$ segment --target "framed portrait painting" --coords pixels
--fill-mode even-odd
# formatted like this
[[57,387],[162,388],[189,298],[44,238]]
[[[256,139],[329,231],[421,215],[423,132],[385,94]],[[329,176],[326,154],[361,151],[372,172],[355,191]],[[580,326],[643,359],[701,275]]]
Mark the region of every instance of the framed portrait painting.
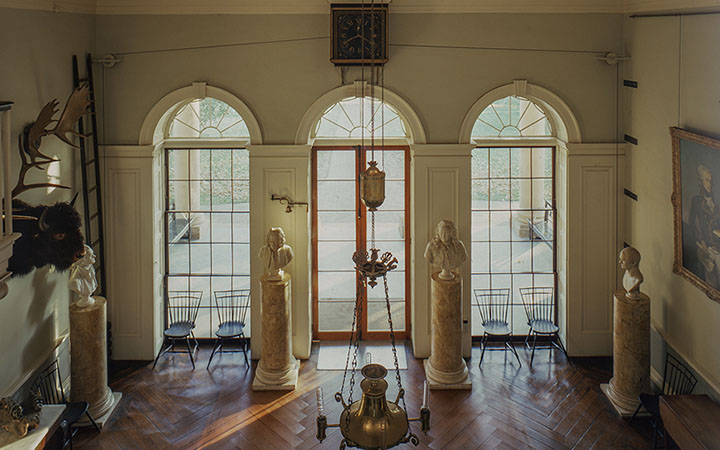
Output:
[[[674,242],[675,254],[673,271],[689,280],[714,300],[720,302],[720,140],[700,135],[683,129],[672,127],[670,131],[673,151],[673,188],[672,201],[674,209]],[[713,187],[716,180],[719,187]]]

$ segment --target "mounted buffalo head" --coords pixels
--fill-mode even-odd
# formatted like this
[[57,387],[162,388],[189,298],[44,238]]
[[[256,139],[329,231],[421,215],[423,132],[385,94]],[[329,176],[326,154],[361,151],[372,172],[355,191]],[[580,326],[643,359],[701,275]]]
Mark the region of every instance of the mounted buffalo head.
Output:
[[13,255],[9,260],[8,269],[15,276],[29,273],[34,268],[39,268],[49,264],[61,271],[68,269],[73,263],[82,257],[84,250],[84,241],[81,229],[81,220],[80,216],[73,206],[75,199],[70,203],[59,202],[52,206],[44,205],[32,206],[20,200],[13,199],[13,231],[23,234],[14,244]]

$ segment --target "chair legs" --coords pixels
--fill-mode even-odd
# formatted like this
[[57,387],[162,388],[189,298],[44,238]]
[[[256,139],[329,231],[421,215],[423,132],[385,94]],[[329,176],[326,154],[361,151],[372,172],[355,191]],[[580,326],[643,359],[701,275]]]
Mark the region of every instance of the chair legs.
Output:
[[86,413],[85,413],[90,421],[93,425],[98,433],[101,431],[98,425],[95,420],[87,410]]
[[177,338],[169,338],[171,342],[167,347],[161,348],[156,357],[151,370],[154,370],[161,355],[165,353],[188,353],[190,358],[193,369],[195,369],[195,364],[193,355],[196,350],[197,352],[199,345],[193,334],[192,338],[195,342],[194,341],[194,346],[191,350],[190,343],[190,336],[186,336],[185,338],[179,338],[185,341],[187,351],[181,350],[175,350]]
[[[206,369],[209,370],[210,365],[214,356],[218,353],[235,353],[239,351],[235,350],[225,350],[223,347],[225,343],[226,338],[216,338],[215,344],[207,365]],[[240,340],[241,344],[241,350],[244,355],[245,362],[247,367],[249,368],[249,361],[247,355],[248,344],[247,340],[243,334],[235,338],[227,338],[230,339],[236,339]]]
[[[513,353],[517,360],[521,368],[522,366],[520,361],[519,356],[512,343],[511,339],[511,335],[504,335],[503,345],[505,352],[508,349]],[[482,364],[488,341],[490,335],[486,331],[480,341],[482,349],[481,356],[478,366]]]
[[481,357],[478,365],[480,366],[482,363],[484,356],[485,351],[486,349],[488,336],[487,333],[484,333],[482,338],[481,339],[481,346],[482,348]]
[[642,407],[641,403],[636,409],[629,421],[627,425],[631,425],[634,420]]
[[515,356],[519,365],[519,367],[523,367],[520,361],[519,356],[515,348],[512,344],[512,343],[511,339],[512,335],[507,335],[505,338],[505,346],[512,351],[512,352]]
[[534,359],[534,355],[536,346],[537,333],[533,332],[532,334],[533,334],[532,348],[531,355],[530,365],[531,367]]

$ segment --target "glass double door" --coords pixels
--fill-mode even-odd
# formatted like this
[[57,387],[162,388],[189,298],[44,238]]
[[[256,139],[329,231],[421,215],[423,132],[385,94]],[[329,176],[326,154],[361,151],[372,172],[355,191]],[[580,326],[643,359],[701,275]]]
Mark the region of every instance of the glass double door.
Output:
[[[312,154],[312,232],[314,337],[323,340],[348,339],[353,325],[354,309],[358,298],[363,311],[356,326],[363,339],[385,339],[389,337],[388,312],[382,280],[373,288],[364,286],[358,281],[352,258],[354,251],[372,249],[372,218],[359,197],[358,176],[372,156],[369,147],[314,147]],[[387,275],[388,290],[394,331],[397,338],[405,338],[409,325],[409,279],[407,269],[409,258],[409,211],[408,188],[409,152],[407,147],[387,146],[382,149],[375,147],[375,158],[378,162],[378,167],[386,172],[385,201],[375,214],[375,246],[383,253],[389,250],[398,260],[398,267]]]

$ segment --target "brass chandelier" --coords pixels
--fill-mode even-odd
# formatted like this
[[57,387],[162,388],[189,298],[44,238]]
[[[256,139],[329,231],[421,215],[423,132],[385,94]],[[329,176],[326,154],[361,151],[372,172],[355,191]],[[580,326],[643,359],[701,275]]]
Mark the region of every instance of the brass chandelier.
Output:
[[[339,449],[343,450],[348,447],[369,450],[385,450],[407,442],[419,445],[419,439],[410,429],[409,423],[415,421],[420,422],[422,431],[426,433],[430,428],[430,410],[428,404],[428,383],[424,381],[422,405],[419,418],[409,418],[400,374],[387,280],[387,273],[395,269],[398,261],[390,252],[381,252],[375,245],[375,213],[385,200],[385,173],[377,167],[375,156],[375,131],[374,86],[378,77],[384,85],[383,67],[379,67],[379,77],[374,66],[375,38],[371,41],[370,118],[371,158],[367,169],[360,174],[360,197],[371,214],[371,247],[369,251],[359,250],[352,255],[358,279],[358,286],[352,322],[350,338],[341,388],[334,396],[335,400],[343,405],[338,424],[329,424],[325,415],[322,387],[317,387],[317,439],[321,442],[325,439],[328,427],[339,427],[343,437]],[[363,293],[368,287],[375,288],[378,279],[382,277],[398,393],[394,402],[386,399],[388,369],[380,364],[372,363],[369,357],[361,371],[363,379],[360,383],[362,394],[359,400],[353,399],[360,335],[359,325],[363,307]],[[374,0],[370,5],[370,34],[375,35]],[[362,6],[361,27],[364,41],[365,21],[365,2]],[[382,92],[381,113],[384,126],[384,92]],[[362,99],[361,114],[364,125],[364,99]],[[362,82],[366,81],[364,62],[362,68]],[[348,394],[344,397],[346,381],[349,377]],[[384,128],[381,135],[384,145]],[[364,131],[361,140],[364,145]]]

